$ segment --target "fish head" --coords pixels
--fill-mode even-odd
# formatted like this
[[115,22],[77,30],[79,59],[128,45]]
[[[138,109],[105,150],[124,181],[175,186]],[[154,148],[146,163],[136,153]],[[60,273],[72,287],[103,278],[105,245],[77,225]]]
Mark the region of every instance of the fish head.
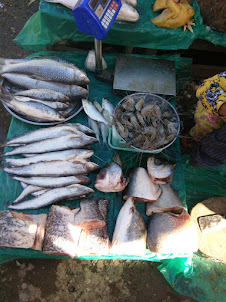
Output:
[[149,176],[154,183],[159,184],[165,184],[172,181],[175,165],[172,165],[168,163],[153,157],[149,157],[147,163],[147,168]]

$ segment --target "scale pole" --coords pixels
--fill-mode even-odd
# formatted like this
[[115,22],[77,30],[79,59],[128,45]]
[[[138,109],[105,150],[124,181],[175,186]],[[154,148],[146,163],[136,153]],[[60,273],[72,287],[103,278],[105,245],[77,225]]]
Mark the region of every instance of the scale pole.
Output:
[[96,68],[95,70],[96,74],[100,74],[101,73],[103,69],[102,62],[102,40],[100,40],[94,39],[95,52]]

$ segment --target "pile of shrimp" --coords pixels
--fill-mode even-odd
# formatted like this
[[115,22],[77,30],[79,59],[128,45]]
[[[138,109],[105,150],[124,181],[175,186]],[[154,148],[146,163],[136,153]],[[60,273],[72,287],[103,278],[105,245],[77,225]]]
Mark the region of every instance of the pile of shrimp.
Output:
[[114,119],[114,123],[117,130],[120,135],[125,141],[128,147],[135,147],[144,150],[156,150],[170,143],[178,133],[179,122],[175,113],[171,106],[163,99],[156,99],[148,94],[146,96],[137,98],[135,95],[129,95],[119,104],[116,111],[116,115]]

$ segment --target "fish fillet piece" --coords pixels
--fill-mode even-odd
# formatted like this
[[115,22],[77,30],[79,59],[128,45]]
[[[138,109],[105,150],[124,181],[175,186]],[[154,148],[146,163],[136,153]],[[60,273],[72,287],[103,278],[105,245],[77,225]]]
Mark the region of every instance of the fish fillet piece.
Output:
[[147,231],[145,222],[143,216],[137,211],[132,198],[128,198],[122,207],[117,218],[117,219],[113,235],[111,253],[116,254],[132,255],[141,256],[145,255],[146,251],[146,243]]
[[42,245],[44,237],[46,220],[48,215],[44,214],[36,215],[19,213],[11,211],[0,211],[0,246],[8,247],[13,248],[24,248],[28,249],[29,248],[37,250],[42,250]]
[[43,252],[46,254],[52,254],[69,256],[73,258],[78,252],[78,245],[81,233],[81,228],[74,225],[74,218],[77,211],[79,211],[79,208],[73,211],[70,208],[61,206],[53,205],[50,209],[46,225],[46,231],[43,246]]
[[184,207],[183,203],[182,202],[178,196],[176,192],[175,192],[170,184],[163,184],[165,185],[160,185],[162,192],[158,200],[152,203],[147,203],[146,208],[146,215],[150,216],[153,212],[154,213],[165,211],[170,211],[171,208],[179,208]]
[[101,228],[91,230],[83,229],[81,235],[81,237],[79,243],[79,255],[105,255],[109,254],[109,238],[107,226],[107,220],[108,208],[110,203],[110,199],[96,198],[98,205],[99,210],[105,222],[105,226]]
[[136,22],[139,18],[139,14],[135,8],[131,5],[125,2],[122,2],[122,5],[120,10],[117,16],[116,20],[130,22]]
[[142,168],[143,167],[139,167],[134,169],[130,175],[130,180],[129,184],[126,189],[126,191],[123,197],[124,200],[128,199],[129,197],[133,197],[135,201],[136,200],[146,202],[156,201],[159,197],[161,193],[161,189],[158,185],[153,183],[149,177],[147,172],[146,169]]
[[188,214],[183,207],[180,211],[176,211],[155,213],[151,214],[150,221],[148,227],[147,245],[150,251],[154,253],[167,254],[177,254],[192,253],[198,251],[198,236],[197,231],[193,222],[189,214]]
[[88,229],[95,229],[105,227],[106,223],[103,216],[100,211],[98,204],[98,199],[94,198],[91,198],[87,199],[82,199],[80,202],[80,211],[76,214],[75,219],[75,224],[78,225],[83,228]]
[[100,191],[105,192],[119,192],[123,191],[128,183],[128,179],[124,177],[123,178],[123,174],[121,166],[117,163],[113,162],[114,163],[107,163],[100,171],[96,178],[95,183],[95,188]]

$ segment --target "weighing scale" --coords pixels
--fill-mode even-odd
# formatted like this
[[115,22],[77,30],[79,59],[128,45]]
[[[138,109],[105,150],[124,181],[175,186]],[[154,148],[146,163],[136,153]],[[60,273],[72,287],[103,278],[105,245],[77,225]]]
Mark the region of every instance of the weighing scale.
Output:
[[176,95],[175,63],[171,61],[161,60],[155,60],[147,58],[126,56],[121,56],[117,57],[115,71],[103,70],[102,63],[102,41],[106,36],[109,30],[113,24],[118,14],[121,7],[121,0],[79,0],[72,11],[78,28],[81,31],[94,36],[96,64],[96,75],[99,79],[111,82],[113,82],[113,90],[127,94],[131,92],[145,92],[156,93],[166,95]]

